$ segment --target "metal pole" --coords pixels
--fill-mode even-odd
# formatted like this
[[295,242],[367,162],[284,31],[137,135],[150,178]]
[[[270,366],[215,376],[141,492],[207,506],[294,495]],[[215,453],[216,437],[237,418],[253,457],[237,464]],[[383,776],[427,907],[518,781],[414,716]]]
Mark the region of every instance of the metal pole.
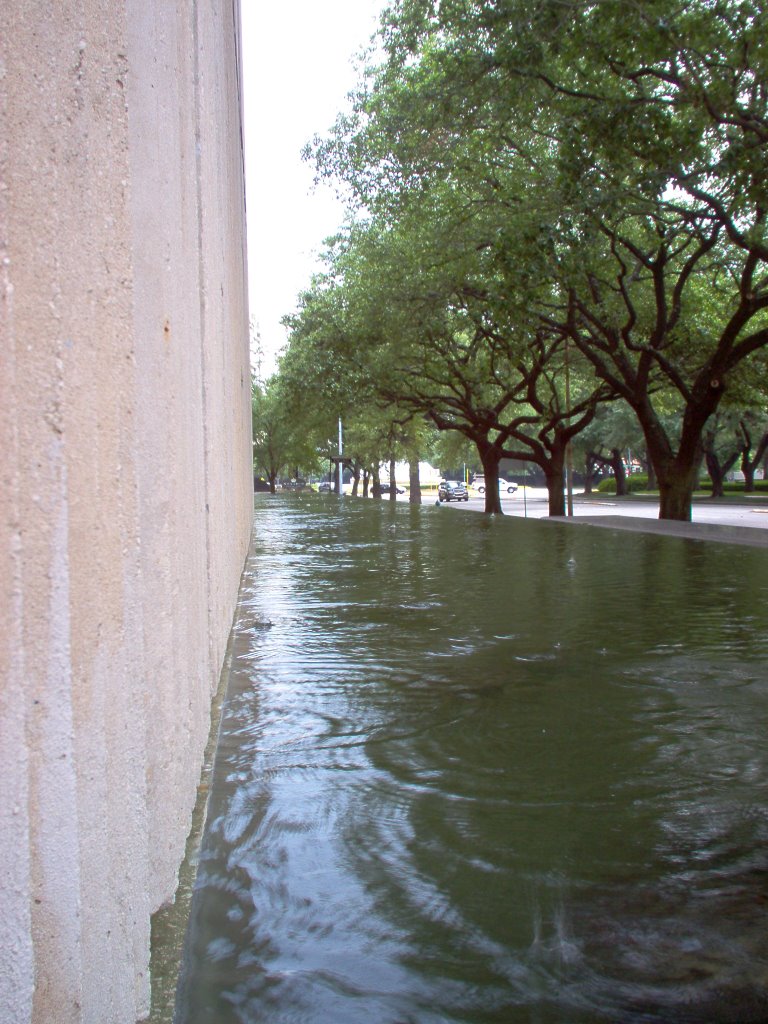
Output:
[[[573,517],[573,490],[572,479],[573,473],[571,444],[569,439],[566,448],[566,483],[567,505],[567,517]],[[565,346],[565,377],[566,399],[566,410],[569,422],[570,420],[570,383],[568,349],[568,340],[566,337]]]
[[338,468],[338,494],[340,498],[343,494],[343,479],[342,456],[343,452],[342,431],[342,421],[340,416],[338,422],[338,453],[339,457]]

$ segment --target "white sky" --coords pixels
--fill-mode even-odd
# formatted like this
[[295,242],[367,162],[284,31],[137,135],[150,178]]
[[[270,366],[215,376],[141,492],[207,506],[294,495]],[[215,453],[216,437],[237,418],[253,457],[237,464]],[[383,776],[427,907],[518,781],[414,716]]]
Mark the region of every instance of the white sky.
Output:
[[244,119],[250,308],[251,320],[258,324],[266,357],[263,375],[274,371],[274,357],[287,340],[279,319],[295,309],[298,293],[308,285],[324,240],[343,223],[344,211],[328,187],[313,187],[313,166],[301,159],[301,149],[316,134],[325,135],[346,103],[346,94],[357,84],[352,59],[363,48],[376,28],[384,0],[241,0],[244,92]]

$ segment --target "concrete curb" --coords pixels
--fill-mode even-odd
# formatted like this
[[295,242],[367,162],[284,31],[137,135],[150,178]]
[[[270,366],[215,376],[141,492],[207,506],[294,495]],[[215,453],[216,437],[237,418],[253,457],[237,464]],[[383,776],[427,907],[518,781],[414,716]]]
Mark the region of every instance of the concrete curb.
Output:
[[619,515],[606,516],[552,517],[543,518],[536,521],[563,524],[607,528],[615,530],[677,537],[701,541],[764,548],[768,548],[768,530],[754,528],[714,524],[651,519]]

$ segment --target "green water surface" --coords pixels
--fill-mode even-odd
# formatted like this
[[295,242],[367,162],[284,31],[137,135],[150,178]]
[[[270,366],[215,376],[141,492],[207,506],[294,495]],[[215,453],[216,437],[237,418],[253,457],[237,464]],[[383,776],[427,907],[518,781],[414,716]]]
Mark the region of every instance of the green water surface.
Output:
[[762,550],[332,497],[257,497],[253,545],[236,626],[233,662],[177,1006],[177,1024],[586,1024],[590,1022],[768,1022],[768,563]]

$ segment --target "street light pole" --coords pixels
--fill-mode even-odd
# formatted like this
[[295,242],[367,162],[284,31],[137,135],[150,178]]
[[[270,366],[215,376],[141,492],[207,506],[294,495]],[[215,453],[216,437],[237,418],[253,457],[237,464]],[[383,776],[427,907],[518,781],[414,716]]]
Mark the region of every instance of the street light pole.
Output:
[[342,427],[342,421],[339,415],[338,422],[338,489],[338,494],[340,498],[343,494],[343,465],[342,460],[343,450]]
[[[566,447],[566,479],[567,513],[567,517],[573,517],[573,486],[572,479],[573,475],[572,454],[571,443],[569,438]],[[565,379],[566,401],[566,411],[569,427],[570,425],[570,384],[568,342],[567,336],[565,342]]]

